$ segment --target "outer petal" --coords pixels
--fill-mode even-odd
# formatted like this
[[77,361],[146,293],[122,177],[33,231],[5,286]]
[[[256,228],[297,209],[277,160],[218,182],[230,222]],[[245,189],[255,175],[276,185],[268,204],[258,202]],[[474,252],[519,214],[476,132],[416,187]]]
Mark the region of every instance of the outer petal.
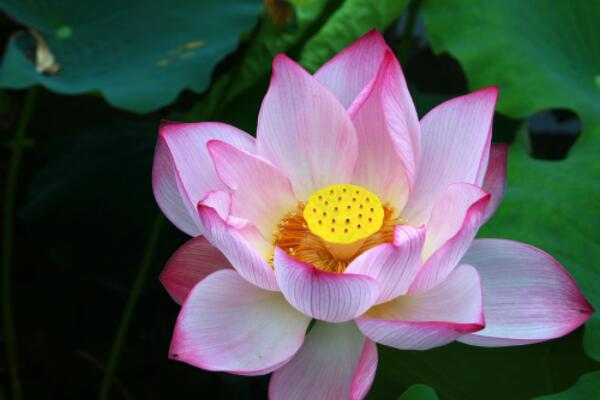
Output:
[[223,269],[232,269],[231,265],[219,250],[212,245],[204,237],[200,236],[188,241],[179,248],[171,257],[167,263],[160,276],[160,280],[163,285],[169,294],[178,304],[182,304],[185,300],[188,294],[197,283],[215,271]]
[[271,84],[260,111],[258,125],[258,154],[272,161],[291,181],[297,198],[306,199],[316,190],[332,184],[348,183],[351,178],[357,154],[357,142],[355,130],[345,110],[338,100],[297,64],[284,55],[278,55],[273,64],[273,74]]
[[419,226],[427,220],[435,201],[447,186],[453,183],[460,182],[479,184],[478,180],[486,163],[491,139],[491,125],[498,92],[494,86],[470,94],[447,101],[429,112],[421,121],[421,155],[414,188],[408,203],[402,214],[414,226]]
[[375,376],[378,360],[377,346],[373,341],[366,339],[358,367],[355,372],[351,388],[351,400],[358,400],[364,398],[368,392],[373,382]]
[[368,310],[376,301],[380,293],[377,281],[367,276],[352,274],[339,274],[322,271],[308,264],[299,261],[287,255],[283,250],[276,247],[274,257],[275,273],[282,292],[286,299],[297,309],[307,315],[317,319],[332,322],[343,322],[352,319]]
[[[205,230],[204,234],[208,241],[220,250],[227,259],[242,277],[257,286],[264,289],[278,291],[278,287],[273,269],[268,265],[265,259],[260,253],[260,249],[251,246],[244,231],[255,229],[253,226],[246,225],[242,223],[236,224],[229,219],[225,220],[219,214],[215,208],[207,205],[207,201],[203,201],[198,206],[198,210],[202,224]],[[221,194],[224,192],[215,192]],[[208,200],[213,196],[209,196]]]
[[484,219],[484,223],[494,214],[500,203],[503,197],[506,185],[506,171],[508,152],[508,145],[504,144],[492,144],[491,146],[489,160],[485,177],[483,183],[483,189],[491,194],[491,198],[486,211]]
[[463,261],[474,265],[481,274],[483,283],[484,309],[487,324],[484,330],[458,339],[465,343],[481,346],[508,346],[533,343],[560,337],[569,333],[589,319],[594,310],[579,290],[576,283],[565,269],[548,254],[534,247],[519,242],[497,239],[480,239],[475,241],[465,256]]
[[384,57],[384,53],[390,50],[384,39],[379,32],[375,30],[371,30],[322,66],[314,75],[316,79],[334,94],[347,110],[367,86],[375,77],[379,69]]
[[274,400],[302,400],[306,399],[317,400],[344,399],[358,400],[363,398],[372,383],[377,362],[376,347],[360,333],[353,322],[349,322],[342,324],[330,324],[318,321],[307,336],[305,344],[291,361],[273,374],[269,388],[269,399]]
[[177,321],[170,349],[170,357],[207,370],[255,375],[268,373],[280,366],[292,357],[302,345],[306,329],[310,319],[294,310],[279,293],[264,291],[248,283],[233,270],[222,270],[212,274],[195,286],[182,308]]
[[395,227],[393,242],[380,245],[368,250],[355,259],[344,272],[349,273],[366,275],[376,279],[380,286],[381,293],[376,303],[383,303],[407,292],[421,265],[421,255],[425,237],[425,228],[418,229],[408,225],[404,225]]
[[350,112],[357,131],[359,150],[353,182],[368,188],[400,210],[404,207],[414,180],[419,150],[419,125],[417,115],[399,64],[392,52],[387,51],[376,78],[370,86],[370,90],[356,105]]
[[362,317],[356,320],[360,330],[368,337],[379,343],[401,349],[418,350],[424,350],[444,345],[454,340],[464,334],[482,329],[484,325],[482,302],[481,283],[477,271],[469,265],[463,265],[458,268],[442,283],[435,288],[425,292],[417,294],[401,296],[390,302],[375,307]]
[[469,247],[483,221],[484,216],[489,203],[490,195],[476,186],[460,183],[450,185],[439,199],[431,213],[431,217],[427,225],[427,234],[424,247],[423,257],[426,261],[409,290],[410,293],[420,292],[434,287],[446,278],[458,263]]
[[216,139],[233,144],[237,147],[251,152],[255,151],[254,138],[239,129],[225,124],[212,122],[192,123],[174,123],[168,122],[161,125],[154,157],[152,181],[155,198],[162,212],[180,229],[190,235],[195,236],[201,234],[196,208],[197,204],[211,190],[226,189],[217,176],[205,145],[209,140]]
[[283,215],[291,210],[297,203],[292,188],[288,179],[270,163],[260,157],[238,149],[221,141],[210,141],[207,146],[214,161],[217,172],[222,181],[233,191],[232,198],[232,214],[247,219],[256,225],[265,238],[271,237]]

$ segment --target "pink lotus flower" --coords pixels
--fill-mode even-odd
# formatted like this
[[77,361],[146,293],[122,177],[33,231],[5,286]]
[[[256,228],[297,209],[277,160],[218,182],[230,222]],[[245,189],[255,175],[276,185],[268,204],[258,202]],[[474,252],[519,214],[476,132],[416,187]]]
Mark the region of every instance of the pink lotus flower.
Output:
[[479,227],[493,214],[504,192],[507,147],[489,144],[497,92],[495,86],[444,102],[419,121],[399,64],[377,31],[369,33],[324,65],[313,77],[284,55],[275,57],[271,84],[260,111],[256,138],[222,123],[166,123],[161,126],[154,162],[153,183],[156,199],[163,212],[178,228],[194,237],[174,254],[160,277],[167,290],[182,307],[175,328],[169,356],[203,369],[245,375],[273,374],[269,391],[271,399],[360,399],[369,391],[378,362],[375,342],[401,349],[424,350],[457,341],[479,346],[503,346],[533,343],[563,336],[583,324],[594,311],[566,270],[547,253],[525,244],[499,239],[473,240]]

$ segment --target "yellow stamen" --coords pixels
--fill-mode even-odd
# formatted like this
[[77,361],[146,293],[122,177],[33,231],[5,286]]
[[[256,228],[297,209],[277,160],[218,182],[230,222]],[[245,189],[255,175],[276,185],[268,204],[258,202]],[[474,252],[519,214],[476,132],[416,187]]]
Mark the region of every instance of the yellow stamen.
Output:
[[[350,185],[335,185],[320,190],[312,195],[307,203],[299,203],[296,209],[287,214],[280,223],[278,229],[274,234],[274,246],[280,248],[298,260],[311,264],[322,270],[332,272],[343,272],[351,261],[363,252],[373,247],[393,240],[394,226],[402,222],[391,206],[382,205],[378,197],[362,187]],[[335,232],[330,231],[335,227]]]
[[311,232],[323,240],[332,254],[342,260],[350,258],[359,250],[366,238],[379,231],[382,225],[384,216],[384,210],[378,197],[363,187],[346,184],[328,186],[313,193],[310,197],[304,209],[303,215]]

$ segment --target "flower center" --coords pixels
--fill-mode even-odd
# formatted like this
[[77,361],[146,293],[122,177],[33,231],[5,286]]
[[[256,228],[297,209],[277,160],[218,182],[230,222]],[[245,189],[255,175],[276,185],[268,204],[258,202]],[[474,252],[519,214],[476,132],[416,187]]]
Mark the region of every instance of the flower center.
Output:
[[305,204],[300,202],[296,209],[284,216],[274,236],[274,246],[279,247],[295,258],[313,265],[322,270],[333,272],[343,272],[349,263],[357,256],[368,249],[379,244],[392,241],[394,225],[399,223],[399,218],[395,217],[392,207],[382,204],[378,196],[360,186],[343,184],[325,187],[313,193]]
[[329,186],[315,192],[310,197],[304,209],[303,215],[311,232],[325,241],[334,255],[341,259],[349,258],[355,253],[366,238],[380,230],[383,220],[384,212],[379,198],[368,190],[359,186],[344,184]]

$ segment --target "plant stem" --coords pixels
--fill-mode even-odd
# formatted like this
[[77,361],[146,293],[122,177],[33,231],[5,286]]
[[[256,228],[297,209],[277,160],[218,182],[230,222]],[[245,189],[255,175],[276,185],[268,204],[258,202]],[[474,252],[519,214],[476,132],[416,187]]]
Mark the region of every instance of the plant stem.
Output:
[[16,400],[22,400],[22,391],[19,376],[15,323],[12,308],[12,295],[11,291],[14,212],[18,177],[23,153],[26,146],[26,131],[29,124],[35,103],[36,89],[32,87],[27,93],[15,135],[12,153],[8,168],[2,214],[2,304],[3,321],[7,351],[7,360],[12,390],[12,397]]
[[[100,391],[98,399],[103,400],[108,399],[118,363],[120,354],[127,335],[128,328],[135,309],[140,292],[153,257],[156,245],[164,219],[161,213],[159,213],[154,223],[153,229],[149,237],[145,251],[144,257],[137,274],[127,303],[118,328],[117,334],[110,353]],[[236,69],[228,79],[225,90],[223,91],[215,109],[210,113],[212,118],[219,114],[223,108],[227,100],[229,89],[237,76],[241,64],[247,53],[247,48],[236,68]],[[194,114],[193,108],[184,119],[189,121],[190,115]],[[253,33],[253,40],[260,26],[258,26]]]
[[160,212],[155,218],[150,235],[147,242],[142,261],[139,268],[117,330],[117,334],[113,343],[109,356],[99,395],[99,400],[105,400],[109,398],[111,386],[115,375],[121,351],[126,339],[128,331],[145,279],[153,260],[157,243],[163,226],[164,218]]

